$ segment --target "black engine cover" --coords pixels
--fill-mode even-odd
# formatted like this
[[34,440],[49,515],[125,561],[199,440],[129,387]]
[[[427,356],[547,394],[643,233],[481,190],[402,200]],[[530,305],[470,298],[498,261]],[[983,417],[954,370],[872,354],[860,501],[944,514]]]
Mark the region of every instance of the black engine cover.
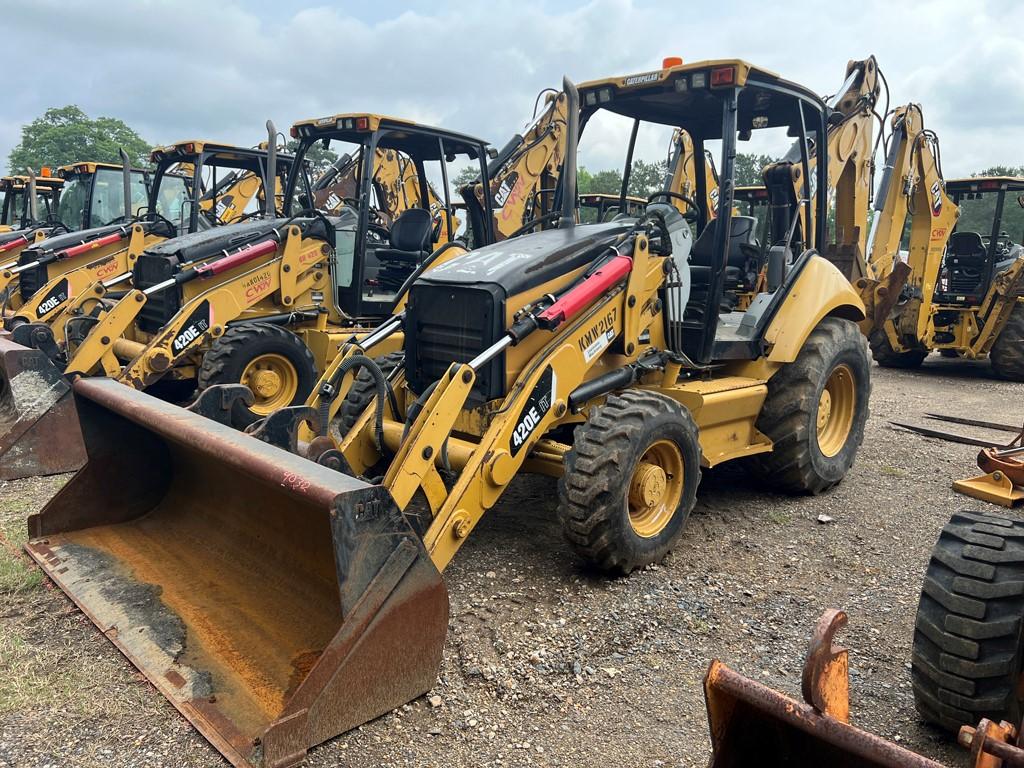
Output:
[[[617,237],[632,228],[636,222],[624,221],[540,232],[477,249],[431,269],[412,286],[406,311],[405,362],[407,384],[418,394],[440,378],[453,362],[467,362],[498,341],[505,330],[506,303],[529,291],[589,264],[604,253]],[[505,396],[505,357],[502,353],[478,371],[471,399],[477,404]]]

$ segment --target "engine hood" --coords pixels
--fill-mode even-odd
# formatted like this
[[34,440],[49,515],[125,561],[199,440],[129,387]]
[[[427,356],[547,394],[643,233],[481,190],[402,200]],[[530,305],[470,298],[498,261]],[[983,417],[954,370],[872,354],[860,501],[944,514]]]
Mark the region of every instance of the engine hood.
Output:
[[130,225],[120,224],[114,224],[55,235],[44,240],[36,246],[24,250],[21,255],[23,263],[28,263],[35,260],[42,255],[78,245],[127,229]]
[[503,287],[506,296],[511,296],[566,274],[593,261],[620,236],[635,226],[635,219],[618,222],[576,226],[570,229],[554,229],[526,235],[479,248],[430,269],[418,282],[429,284],[457,284],[464,285],[490,283]]

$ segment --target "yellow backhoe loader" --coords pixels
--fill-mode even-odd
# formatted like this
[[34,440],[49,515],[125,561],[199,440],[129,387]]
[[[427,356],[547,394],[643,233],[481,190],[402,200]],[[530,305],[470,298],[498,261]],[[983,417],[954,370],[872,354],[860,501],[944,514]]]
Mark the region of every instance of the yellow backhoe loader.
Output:
[[[0,476],[4,479],[75,470],[85,459],[74,417],[69,384],[55,363],[62,359],[68,334],[86,333],[94,310],[104,297],[125,284],[139,255],[148,247],[184,231],[198,231],[218,224],[218,215],[234,221],[245,214],[244,201],[254,194],[250,176],[262,179],[267,152],[196,142],[186,142],[154,151],[156,166],[147,208],[129,222],[51,236],[24,250],[4,271],[10,289],[6,300],[18,309],[4,318],[5,334],[0,340]],[[121,171],[123,210],[130,210],[133,202],[131,175]],[[224,168],[228,184],[217,183],[217,168]],[[201,193],[205,173],[211,182],[209,193]],[[282,158],[280,167],[287,170],[291,156]],[[178,174],[184,168],[190,176]]]
[[[170,237],[239,222],[262,212],[263,190],[267,151],[193,140],[155,149],[150,157],[155,165],[146,203],[132,213],[140,220],[131,224],[126,246],[123,229],[99,228],[101,235],[67,248],[62,239],[53,239],[26,252],[15,269],[20,279],[16,298],[22,304],[5,321],[6,330],[33,325],[13,335],[30,346],[55,351],[50,355],[56,359],[63,355],[67,322],[77,322],[111,288],[125,289],[135,262],[144,249]],[[279,172],[286,177],[292,156],[278,156]],[[87,230],[80,235],[88,238],[95,230]],[[147,228],[147,219],[155,223]]]
[[[66,231],[54,220],[53,213],[56,209],[63,180],[48,174],[50,169],[43,169],[45,175],[37,177],[33,174],[27,176],[5,177],[0,180],[0,191],[4,192],[3,203],[0,216],[0,266],[15,264],[20,253],[25,249],[40,242],[55,232]],[[0,298],[7,298],[8,291],[0,291]]]
[[[81,378],[74,385],[89,462],[39,514],[31,516],[29,553],[168,699],[235,765],[290,766],[301,763],[308,748],[420,695],[435,683],[448,623],[448,597],[440,572],[514,477],[528,470],[559,476],[560,517],[573,548],[603,570],[622,573],[657,560],[676,544],[694,500],[702,468],[742,458],[778,487],[801,493],[823,492],[843,479],[861,443],[870,387],[868,347],[857,325],[864,306],[844,276],[814,250],[824,238],[828,162],[819,157],[811,207],[816,225],[770,249],[767,288],[745,312],[719,313],[730,254],[749,237],[750,222],[733,213],[736,140],[748,130],[790,132],[804,148],[825,143],[830,110],[813,92],[739,60],[722,60],[679,65],[565,88],[568,142],[557,192],[558,227],[455,255],[411,276],[405,309],[341,348],[347,365],[327,403],[343,397],[356,365],[372,372],[378,390],[352,428],[338,440],[314,408],[288,408],[272,412],[248,435],[104,378]],[[695,197],[667,191],[655,197],[642,218],[587,225],[576,224],[576,142],[599,110],[668,130],[684,128],[696,144]],[[296,131],[304,142],[329,131],[354,139],[356,115],[299,123]],[[721,186],[717,218],[706,204],[705,147],[720,155]],[[388,378],[370,357],[401,331],[404,358]],[[415,125],[379,122],[392,141],[417,137]],[[308,254],[300,225],[293,221],[284,246]],[[697,225],[697,238],[670,200],[684,202]],[[232,388],[208,389],[207,397],[229,397]]]
[[[0,178],[0,191],[3,195],[0,211],[0,234],[26,229],[49,220],[56,214],[63,180],[58,176],[51,176],[48,169],[43,169],[40,176],[8,176]],[[34,185],[36,194],[31,195],[31,189]]]
[[988,357],[995,373],[1001,377],[1024,382],[1024,248],[1018,240],[1024,240],[1024,178],[982,177],[945,182],[941,172],[936,133],[925,128],[920,106],[912,105],[894,111],[885,171],[876,200],[865,278],[858,283],[873,319],[868,329],[874,358],[883,367],[917,368],[932,351],[972,360]]

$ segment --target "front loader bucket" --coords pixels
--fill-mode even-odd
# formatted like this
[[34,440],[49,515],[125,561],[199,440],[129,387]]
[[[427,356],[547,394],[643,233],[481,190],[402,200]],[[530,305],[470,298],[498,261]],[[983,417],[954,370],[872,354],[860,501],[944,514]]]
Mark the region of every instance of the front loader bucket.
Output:
[[70,386],[44,352],[18,344],[6,337],[0,337],[0,480],[5,480],[75,471],[84,465],[86,456]]
[[448,621],[448,595],[439,572],[387,492],[108,379],[81,379],[73,385],[88,458],[86,465],[42,511],[30,518],[28,552],[99,628],[233,765],[281,768],[299,764],[310,747],[376,717],[428,691],[436,682]]
[[717,660],[712,662],[704,682],[713,752],[710,768],[773,768],[777,767],[816,768],[943,768],[942,764],[930,760],[849,724],[847,650],[831,646],[833,635],[845,622],[847,616],[837,611],[828,611],[818,623],[804,667],[803,678],[803,701],[797,701],[739,674]]

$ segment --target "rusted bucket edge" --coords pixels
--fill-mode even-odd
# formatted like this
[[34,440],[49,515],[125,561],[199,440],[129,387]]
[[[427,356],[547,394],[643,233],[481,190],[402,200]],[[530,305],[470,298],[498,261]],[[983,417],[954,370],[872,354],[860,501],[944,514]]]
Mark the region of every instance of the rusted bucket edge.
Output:
[[218,461],[262,481],[283,487],[318,504],[329,508],[337,495],[371,488],[368,484],[271,445],[238,431],[110,379],[98,377],[78,379],[73,386],[75,394],[115,413],[174,443],[211,455]]
[[813,708],[735,672],[719,660],[713,660],[705,676],[704,687],[713,751],[718,752],[720,731],[715,725],[713,700],[722,694],[750,705],[757,710],[803,732],[823,740],[857,757],[901,768],[946,768],[943,764],[931,760],[854,726],[817,713]]

